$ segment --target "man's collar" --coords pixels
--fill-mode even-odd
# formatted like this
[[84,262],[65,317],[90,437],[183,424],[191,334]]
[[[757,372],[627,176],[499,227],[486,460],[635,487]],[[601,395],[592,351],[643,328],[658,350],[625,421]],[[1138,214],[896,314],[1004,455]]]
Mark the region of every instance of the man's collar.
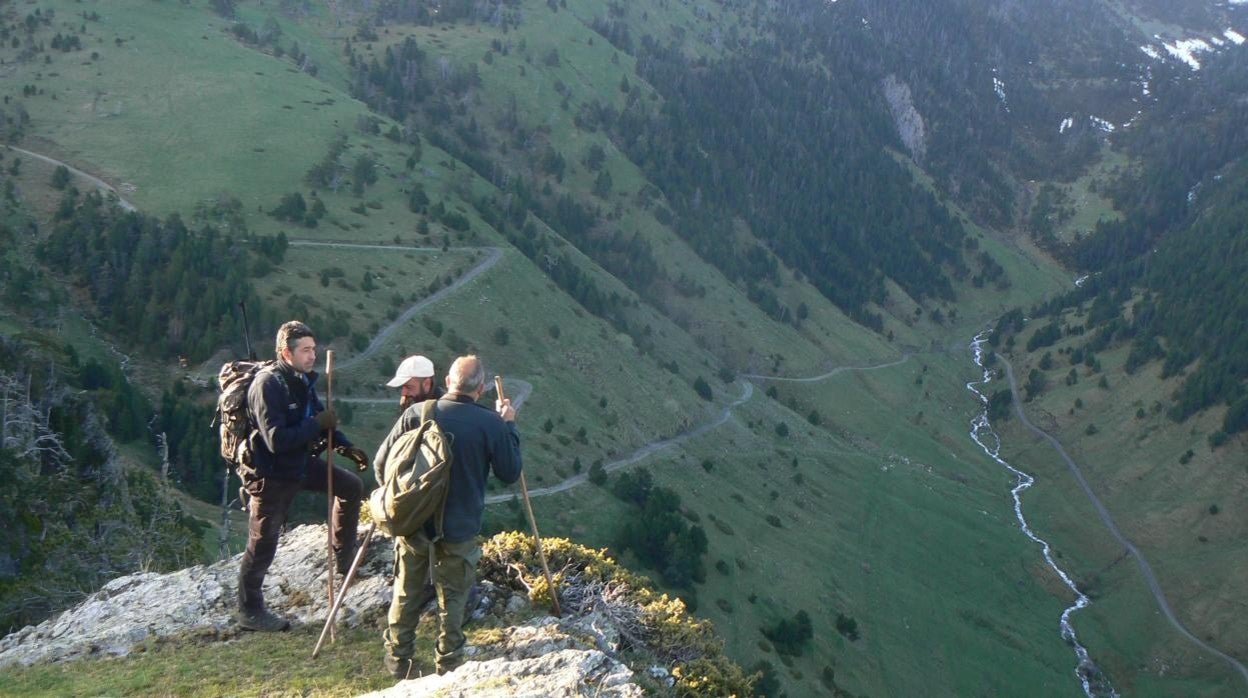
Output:
[[306,373],[301,372],[281,358],[277,359],[277,367],[289,375],[301,378],[305,384],[310,385],[314,384],[318,376],[317,372],[313,371]]

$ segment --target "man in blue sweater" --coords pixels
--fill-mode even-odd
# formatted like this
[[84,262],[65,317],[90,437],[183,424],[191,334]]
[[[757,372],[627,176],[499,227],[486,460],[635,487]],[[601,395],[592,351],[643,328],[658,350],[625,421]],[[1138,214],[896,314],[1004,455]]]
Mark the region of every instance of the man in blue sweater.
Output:
[[[447,394],[437,401],[433,417],[443,432],[451,437],[452,471],[443,520],[444,538],[431,545],[432,521],[418,535],[396,538],[396,575],[385,640],[387,670],[399,680],[413,676],[413,654],[423,586],[432,573],[439,606],[439,631],[435,645],[436,670],[441,675],[461,663],[464,640],[463,625],[466,604],[481,551],[477,538],[481,527],[487,477],[490,473],[509,485],[519,479],[522,466],[514,411],[509,400],[496,401],[494,412],[476,403],[485,390],[486,374],[481,360],[472,355],[456,358],[446,376]],[[374,460],[378,481],[384,481],[385,460],[392,445],[404,433],[419,426],[422,402],[406,409],[378,451]]]
[[[276,338],[277,362],[259,371],[248,391],[248,408],[253,430],[249,436],[250,462],[243,470],[243,486],[250,496],[248,505],[249,519],[247,546],[240,565],[237,620],[245,630],[278,631],[289,628],[289,622],[266,609],[261,586],[277,549],[279,536],[296,493],[302,489],[325,491],[328,484],[326,462],[317,456],[326,436],[333,431],[335,451],[354,461],[360,470],[367,469],[367,455],[336,430],[337,418],[332,411],[324,409],[314,390],[318,375],[313,369],[317,357],[315,336],[303,322],[293,321],[281,325]],[[336,525],[332,536],[340,574],[349,566],[356,547],[356,532],[364,489],[360,477],[336,465],[332,470]]]

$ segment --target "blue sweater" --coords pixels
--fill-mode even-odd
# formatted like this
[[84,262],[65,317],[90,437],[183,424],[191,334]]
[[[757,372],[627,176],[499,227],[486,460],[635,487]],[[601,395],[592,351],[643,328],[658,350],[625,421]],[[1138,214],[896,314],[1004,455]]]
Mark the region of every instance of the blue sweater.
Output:
[[[484,506],[486,482],[492,469],[495,477],[508,485],[519,479],[522,467],[519,445],[519,435],[514,422],[506,422],[496,412],[476,403],[468,396],[452,394],[437,401],[433,419],[451,439],[452,470],[444,516],[444,537],[450,543],[463,542],[474,538],[480,531]],[[373,462],[378,481],[383,481],[386,457],[394,442],[404,433],[419,426],[422,402],[406,408],[378,450]]]

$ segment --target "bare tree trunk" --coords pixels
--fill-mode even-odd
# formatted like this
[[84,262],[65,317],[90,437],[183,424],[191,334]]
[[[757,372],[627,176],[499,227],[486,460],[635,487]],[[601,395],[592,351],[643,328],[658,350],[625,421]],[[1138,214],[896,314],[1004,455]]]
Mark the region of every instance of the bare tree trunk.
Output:
[[167,481],[170,464],[169,457],[169,452],[167,440],[167,434],[162,432],[156,437],[158,444],[158,449],[162,463],[162,471],[161,469],[162,480]]
[[224,476],[222,488],[221,511],[221,517],[218,559],[223,560],[229,556],[228,542],[229,528],[229,521],[228,494],[230,487],[230,472],[227,466]]

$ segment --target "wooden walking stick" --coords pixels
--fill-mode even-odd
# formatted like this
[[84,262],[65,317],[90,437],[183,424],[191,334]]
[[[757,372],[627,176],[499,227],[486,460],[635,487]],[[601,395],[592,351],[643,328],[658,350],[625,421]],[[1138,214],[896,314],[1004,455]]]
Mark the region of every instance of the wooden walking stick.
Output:
[[[534,536],[536,549],[551,595],[553,610],[556,617],[562,616],[557,596],[557,591],[544,554],[523,471],[521,471],[519,480],[526,512]],[[499,402],[505,399],[502,380],[501,376],[495,375],[494,380]]]
[[[326,456],[327,472],[327,494],[328,502],[327,525],[328,577],[328,603],[331,608],[335,606],[334,591],[335,571],[336,561],[333,546],[333,539],[335,527],[335,512],[333,486],[333,468],[332,459],[334,451],[334,445],[333,440],[335,428],[328,429]],[[326,369],[327,387],[326,408],[332,412],[333,402],[333,350],[326,350]],[[330,631],[331,642],[335,641],[334,633],[331,626]]]
[[352,564],[332,605],[328,618],[312,654],[313,659],[317,658],[327,633],[332,637],[335,618],[344,600],[345,596],[364,557],[372,536],[375,530],[375,523],[371,523],[366,530],[364,540],[356,554]]

